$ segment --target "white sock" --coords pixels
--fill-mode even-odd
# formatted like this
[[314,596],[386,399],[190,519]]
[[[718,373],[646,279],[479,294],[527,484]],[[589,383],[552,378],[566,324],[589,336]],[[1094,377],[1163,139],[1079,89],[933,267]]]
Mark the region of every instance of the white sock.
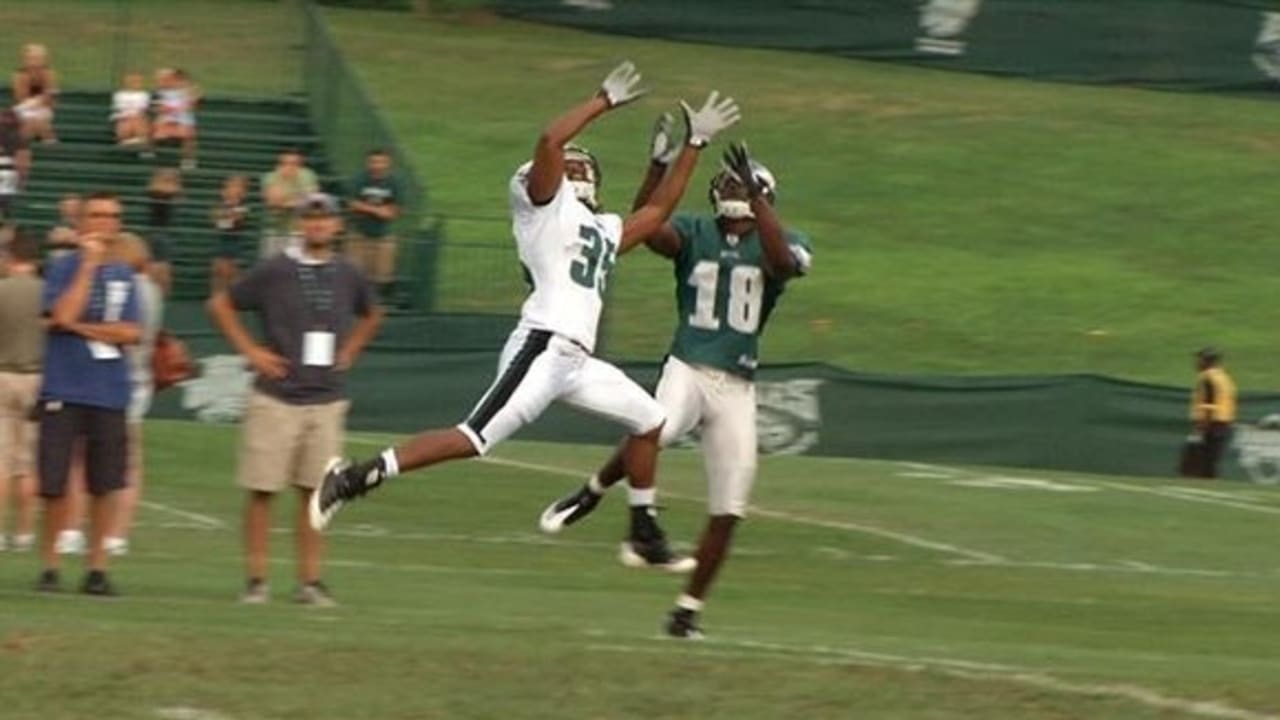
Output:
[[598,495],[603,495],[609,489],[600,483],[598,476],[593,474],[587,481],[586,486],[591,493]]
[[656,501],[656,488],[637,489],[628,485],[628,504],[633,507],[640,506],[653,506]]
[[382,452],[380,456],[383,464],[383,475],[384,479],[394,477],[399,474],[400,470],[398,461],[396,457],[394,449],[388,448]]
[[704,601],[687,594],[681,594],[676,601],[677,608],[688,610],[694,612],[701,612],[704,606]]

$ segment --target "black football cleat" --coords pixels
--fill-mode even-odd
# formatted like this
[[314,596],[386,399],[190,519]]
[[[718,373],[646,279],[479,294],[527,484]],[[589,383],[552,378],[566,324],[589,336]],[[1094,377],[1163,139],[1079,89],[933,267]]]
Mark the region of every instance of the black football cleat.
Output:
[[595,509],[603,497],[591,491],[588,486],[584,485],[576,491],[558,500],[546,508],[541,516],[539,524],[542,531],[548,534],[555,534],[589,514]]
[[632,518],[631,536],[620,545],[619,559],[624,566],[635,568],[655,568],[678,574],[685,574],[693,571],[696,567],[697,563],[695,558],[674,552],[670,547],[663,532],[656,519],[656,509],[652,507],[633,506],[631,510]]
[[665,628],[666,634],[670,637],[689,640],[702,640],[705,636],[697,622],[697,615],[695,611],[682,608],[675,608],[669,615]]
[[360,497],[381,483],[383,478],[375,462],[353,465],[348,461],[338,458],[333,458],[328,463],[324,478],[311,496],[308,507],[309,524],[316,531],[324,530],[338,511],[349,501]]
[[61,591],[61,585],[59,571],[55,569],[45,569],[40,574],[35,588],[38,592],[47,593],[56,593]]
[[117,590],[109,580],[105,572],[98,570],[91,570],[86,575],[81,588],[82,593],[88,595],[102,597],[117,597],[119,594]]

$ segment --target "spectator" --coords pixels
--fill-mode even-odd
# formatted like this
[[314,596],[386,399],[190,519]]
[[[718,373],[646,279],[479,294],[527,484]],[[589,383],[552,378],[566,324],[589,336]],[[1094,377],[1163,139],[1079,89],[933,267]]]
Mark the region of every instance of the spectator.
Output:
[[47,143],[57,142],[53,126],[53,110],[58,92],[57,74],[48,64],[48,54],[46,48],[39,44],[27,44],[22,51],[22,65],[13,75],[11,92],[15,110],[20,118],[23,137],[28,141],[40,139]]
[[175,212],[175,206],[183,190],[181,174],[173,168],[160,168],[155,171],[148,186],[149,208],[148,228],[147,235],[151,253],[151,274],[166,295],[170,292],[172,283],[172,273],[170,260],[171,228]]
[[212,291],[216,292],[227,289],[237,278],[239,271],[239,262],[245,242],[249,210],[246,201],[248,182],[246,176],[234,175],[224,179],[219,204],[214,208],[212,214],[215,227],[218,232],[218,244],[212,266]]
[[114,123],[116,141],[122,146],[147,146],[150,138],[150,124],[148,118],[148,112],[151,102],[151,94],[145,89],[143,76],[139,73],[131,73],[125,76],[123,87],[114,93],[111,118]]
[[[212,317],[234,347],[248,359],[257,376],[244,419],[239,464],[239,482],[248,492],[245,516],[247,583],[242,600],[248,603],[267,602],[267,543],[270,527],[270,502],[288,484],[297,488],[296,539],[299,588],[294,598],[300,604],[334,605],[320,577],[322,538],[309,524],[307,507],[310,495],[323,476],[327,461],[341,452],[348,401],[345,397],[344,375],[377,330],[383,316],[373,290],[355,268],[334,253],[333,242],[341,227],[337,200],[319,192],[308,197],[302,209],[302,244],[262,261],[228,291],[216,293],[207,303]],[[241,324],[238,311],[252,311],[260,317],[265,340],[259,344]]]
[[182,170],[193,170],[197,167],[196,158],[196,123],[195,110],[200,98],[200,92],[184,71],[178,69],[162,68],[156,74],[156,115],[153,137],[157,144],[170,140],[180,141],[182,148]]
[[23,137],[18,116],[13,110],[0,110],[0,226],[12,218],[16,199],[25,183],[31,165],[31,153],[27,142]]
[[397,240],[392,233],[391,225],[399,215],[403,192],[392,170],[392,158],[386,150],[376,149],[367,154],[365,169],[352,179],[349,205],[353,215],[353,230],[348,243],[348,257],[358,269],[377,284],[384,298],[394,278]]
[[132,394],[126,415],[128,444],[126,471],[126,485],[119,495],[115,519],[104,540],[106,553],[118,556],[127,554],[129,547],[129,535],[143,489],[144,475],[143,437],[143,421],[150,408],[153,395],[153,382],[151,363],[157,336],[163,319],[163,295],[158,285],[147,273],[150,259],[146,243],[135,236],[126,234],[119,246],[119,260],[131,267],[138,300],[139,320],[142,333],[141,341],[128,350]]
[[87,571],[81,592],[108,597],[117,593],[106,574],[107,558],[103,541],[114,515],[116,494],[125,484],[127,441],[125,414],[131,395],[127,363],[121,347],[139,342],[138,302],[130,268],[112,259],[120,242],[121,203],[111,193],[96,193],[87,198],[79,250],[50,264],[42,302],[49,322],[40,396],[39,491],[46,505],[40,545],[44,566],[37,588],[48,593],[60,590],[59,559],[55,551],[55,535],[65,522],[67,481],[77,439],[83,443],[86,482],[91,499]]
[[261,191],[266,212],[259,258],[265,259],[277,254],[286,247],[293,232],[296,212],[302,200],[319,189],[317,177],[311,169],[305,166],[302,153],[295,149],[289,149],[279,155],[277,168],[261,177]]
[[50,230],[47,237],[48,255],[51,260],[78,249],[78,236],[81,219],[82,200],[79,194],[69,193],[62,196],[58,205],[60,219],[59,224]]
[[[10,545],[14,550],[26,551],[32,548],[35,501],[33,456],[36,444],[36,428],[30,417],[37,401],[45,333],[41,305],[43,283],[38,276],[39,246],[35,238],[19,233],[9,243],[6,278],[0,281],[0,337],[5,339],[0,345],[0,550]],[[16,498],[12,542],[7,542],[4,532],[7,506],[10,498]]]
[[1237,392],[1235,384],[1222,366],[1222,354],[1210,346],[1198,351],[1195,356],[1195,363],[1198,374],[1192,393],[1190,415],[1193,425],[1191,461],[1188,474],[1194,477],[1207,478],[1217,478],[1221,457],[1230,439],[1237,408]]

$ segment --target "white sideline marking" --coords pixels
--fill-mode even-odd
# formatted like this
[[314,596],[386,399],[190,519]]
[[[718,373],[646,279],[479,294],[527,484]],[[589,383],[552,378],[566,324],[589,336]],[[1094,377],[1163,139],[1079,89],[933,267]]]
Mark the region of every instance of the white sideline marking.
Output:
[[216,711],[184,706],[156,708],[153,714],[164,720],[233,720],[230,716]]
[[1246,501],[1236,501],[1204,496],[1198,493],[1188,493],[1179,488],[1168,489],[1147,487],[1103,480],[1090,480],[1086,481],[1102,487],[1128,492],[1153,495],[1170,499],[1211,505],[1272,515],[1280,515],[1280,507],[1269,506],[1257,504]]
[[1193,716],[1226,720],[1280,720],[1279,716],[1236,707],[1219,700],[1197,700],[1168,695],[1153,689],[1134,685],[1072,682],[1033,669],[945,658],[913,657],[822,646],[791,646],[774,643],[709,639],[697,644],[668,640],[665,647],[594,643],[586,645],[587,649],[600,652],[642,653],[671,655],[674,644],[680,644],[679,651],[683,654],[740,659],[768,659],[794,662],[798,660],[821,665],[862,666],[918,673],[927,671],[961,679],[999,682],[1037,688],[1062,694],[1095,697],[1101,696],[1130,701],[1149,707],[1180,712]]
[[[1003,558],[993,554],[927,539],[905,533],[857,523],[823,519],[782,511],[770,510],[753,505],[748,508],[751,514],[760,517],[787,521],[792,523],[854,532],[881,537],[916,547],[962,556],[972,560],[984,562],[1001,562]],[[585,473],[559,467],[493,457],[478,458],[482,462],[536,471],[581,479],[585,478]],[[674,499],[697,502],[702,499],[663,490],[662,496]]]
[[190,520],[194,521],[208,527],[221,529],[226,527],[226,523],[216,517],[188,511],[168,505],[146,500],[142,500],[139,504],[143,507],[169,513]]

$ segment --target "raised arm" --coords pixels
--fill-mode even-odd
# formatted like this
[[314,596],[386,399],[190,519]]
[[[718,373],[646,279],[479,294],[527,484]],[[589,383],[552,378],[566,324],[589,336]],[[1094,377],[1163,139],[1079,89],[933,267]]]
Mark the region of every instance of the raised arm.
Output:
[[80,263],[67,289],[54,302],[49,313],[50,320],[54,326],[66,329],[79,322],[89,301],[96,272],[102,262],[105,251],[102,241],[94,236],[89,236],[81,243],[80,256]]
[[641,77],[634,64],[628,61],[621,64],[608,75],[595,95],[588,100],[572,108],[551,122],[541,133],[535,146],[533,162],[528,176],[527,189],[530,201],[537,205],[544,205],[553,199],[564,177],[564,164],[563,147],[595,119],[609,110],[630,102],[641,96],[645,91],[637,87]]
[[736,175],[746,191],[752,212],[755,218],[765,262],[765,269],[771,277],[780,280],[788,279],[799,272],[798,261],[788,245],[781,222],[772,204],[767,197],[761,184],[755,175],[750,157],[745,143],[732,143],[724,156],[726,166]]
[[685,102],[681,102],[686,128],[686,142],[675,163],[644,204],[625,219],[619,255],[656,234],[667,220],[682,197],[697,161],[698,154],[721,131],[740,120],[740,112],[732,98],[720,99],[718,92],[712,91],[703,106],[696,111]]

